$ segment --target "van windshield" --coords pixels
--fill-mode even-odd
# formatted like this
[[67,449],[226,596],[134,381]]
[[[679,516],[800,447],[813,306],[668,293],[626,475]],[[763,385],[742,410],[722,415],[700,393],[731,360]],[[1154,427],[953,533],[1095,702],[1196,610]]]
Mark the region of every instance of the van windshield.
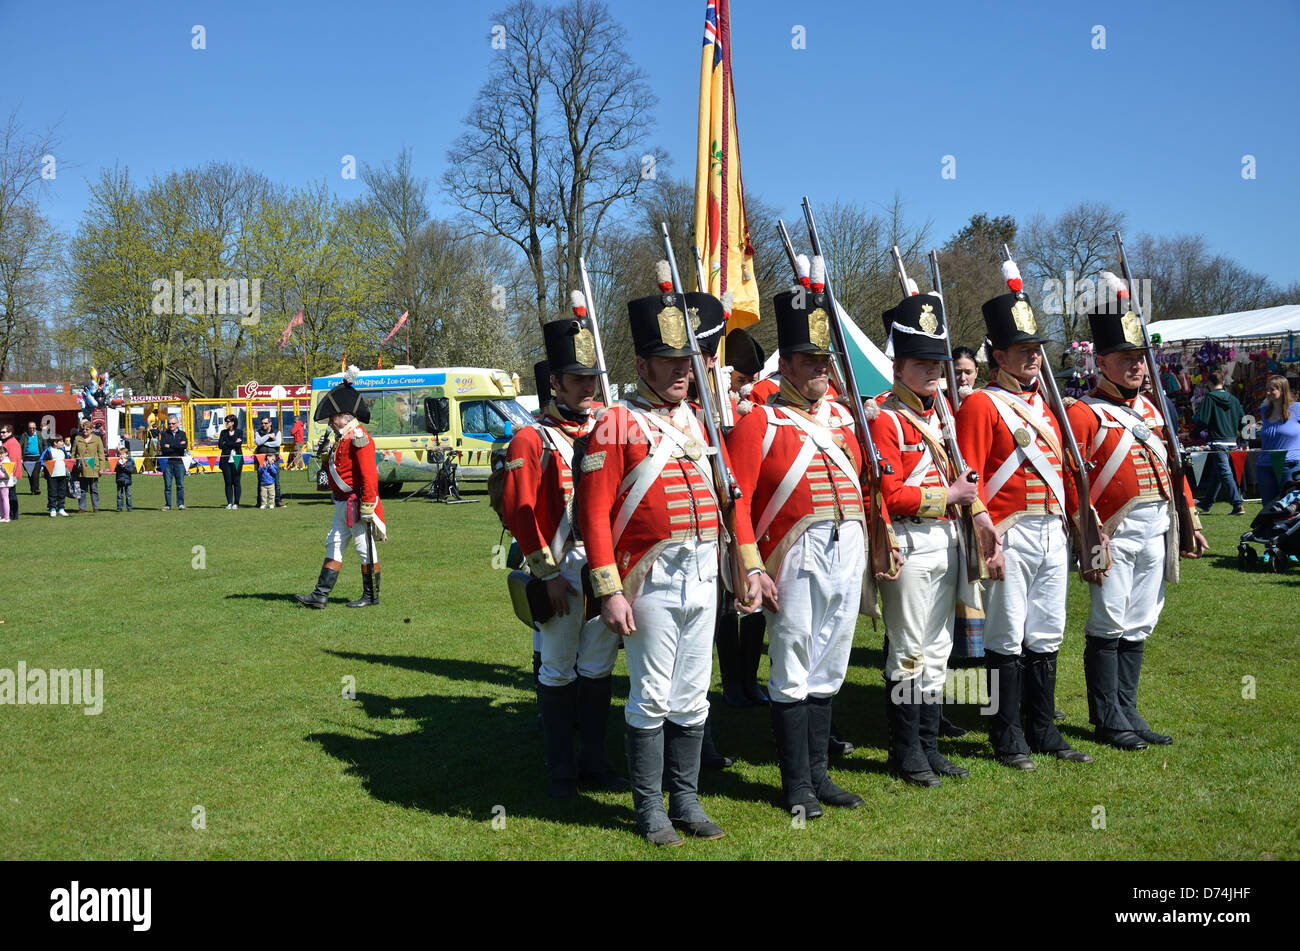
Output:
[[514,431],[533,424],[534,420],[522,406],[513,399],[492,399],[463,401],[459,405],[461,416],[461,430],[463,435],[481,438],[501,439],[506,436],[506,423],[509,422]]

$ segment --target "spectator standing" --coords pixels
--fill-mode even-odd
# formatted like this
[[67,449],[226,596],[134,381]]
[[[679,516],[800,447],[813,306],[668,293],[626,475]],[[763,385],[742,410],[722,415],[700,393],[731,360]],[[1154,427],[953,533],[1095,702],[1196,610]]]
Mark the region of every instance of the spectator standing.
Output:
[[[272,429],[272,420],[269,416],[265,416],[260,419],[258,431],[254,435],[255,453],[260,454],[274,455],[276,459],[274,470],[274,507],[283,507],[280,477],[279,455],[283,441],[282,434]],[[262,468],[259,463],[258,473],[260,486],[266,484],[260,482],[262,474]],[[260,503],[259,499],[259,507],[264,507]]]
[[74,469],[80,488],[78,512],[84,512],[87,499],[91,500],[91,513],[97,513],[99,509],[99,476],[108,469],[108,461],[104,444],[101,438],[92,431],[92,424],[90,420],[82,420],[80,427],[80,434],[75,437],[72,448],[72,453],[75,458]]
[[302,455],[302,450],[305,439],[305,432],[302,420],[296,419],[291,431],[293,454],[289,461],[289,467],[302,469],[306,468]]
[[279,462],[278,453],[268,453],[263,456],[257,471],[260,498],[258,507],[263,510],[277,507],[275,496],[279,488]]
[[47,469],[47,497],[50,516],[68,516],[64,506],[66,494],[68,473],[67,456],[63,437],[57,433],[52,435],[50,444],[44,451],[38,461]]
[[123,502],[127,512],[132,511],[132,489],[133,475],[136,471],[136,466],[130,454],[129,446],[119,446],[117,460],[114,467],[117,490],[117,512],[123,511]]
[[42,469],[39,460],[43,449],[42,440],[35,421],[29,421],[27,425],[27,431],[22,438],[21,446],[22,450],[22,459],[25,470],[30,465],[30,470],[28,474],[31,495],[38,495],[40,491],[40,481]]
[[1221,485],[1226,486],[1232,509],[1230,515],[1244,515],[1243,501],[1231,468],[1228,451],[1237,447],[1239,427],[1244,414],[1240,402],[1223,388],[1223,375],[1219,372],[1212,372],[1208,378],[1210,389],[1197,410],[1195,421],[1206,434],[1212,450],[1207,457],[1204,482],[1197,505],[1206,515],[1217,500]]
[[14,490],[10,487],[16,486],[17,480],[16,475],[10,470],[15,466],[20,466],[21,463],[13,463],[9,456],[6,442],[0,442],[0,523],[10,522],[10,492]]
[[18,475],[22,468],[22,448],[18,440],[14,437],[12,424],[6,423],[0,426],[0,444],[4,448],[7,460],[14,463],[14,471],[11,476],[6,477],[4,473],[0,471],[0,493],[5,496],[4,520],[16,520],[18,515],[17,485]]
[[[1266,399],[1260,409],[1262,424],[1259,433],[1263,450],[1257,468],[1262,507],[1266,508],[1281,494],[1282,486],[1300,477],[1300,403],[1293,398],[1288,381],[1279,375],[1267,379]],[[1273,461],[1281,455],[1280,466]]]
[[167,429],[161,433],[159,443],[159,462],[162,468],[165,499],[164,512],[171,508],[173,479],[176,483],[176,500],[178,510],[184,510],[184,487],[185,469],[184,458],[188,450],[188,438],[179,425],[179,417],[169,414],[167,422]]
[[242,446],[244,435],[237,427],[238,419],[233,415],[227,415],[225,419],[225,427],[218,436],[218,447],[221,452],[220,468],[225,482],[225,492],[227,500],[226,509],[237,509],[242,495],[242,475],[243,463]]

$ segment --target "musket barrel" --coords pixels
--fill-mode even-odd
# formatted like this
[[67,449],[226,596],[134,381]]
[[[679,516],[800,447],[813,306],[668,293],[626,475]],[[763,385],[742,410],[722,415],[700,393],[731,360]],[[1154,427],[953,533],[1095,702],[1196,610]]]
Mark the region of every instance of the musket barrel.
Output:
[[599,326],[596,317],[593,296],[584,257],[579,256],[579,262],[580,272],[594,344],[601,372],[599,377],[603,401],[607,407],[612,405],[613,401],[608,369]]

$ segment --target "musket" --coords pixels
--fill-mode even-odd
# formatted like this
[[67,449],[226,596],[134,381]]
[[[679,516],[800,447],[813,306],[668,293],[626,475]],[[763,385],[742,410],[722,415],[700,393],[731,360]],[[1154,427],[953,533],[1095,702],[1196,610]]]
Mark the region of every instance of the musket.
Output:
[[[979,475],[968,467],[961,453],[956,436],[955,421],[943,393],[935,393],[934,405],[943,436],[944,445],[952,464],[954,479],[963,472],[971,483],[978,482]],[[966,556],[968,580],[974,581],[989,577],[988,569],[981,554],[969,505],[956,507],[961,531],[961,540]],[[908,278],[899,248],[895,245],[890,249],[905,297],[917,293]],[[952,367],[952,353],[946,312],[945,312],[943,345],[948,357],[945,364],[950,394],[956,393],[955,374]],[[929,260],[933,287],[942,304],[942,295],[936,252],[931,250]]]
[[[719,332],[722,336],[716,349],[714,366],[709,375],[716,402],[717,420],[724,432],[729,432],[736,424],[730,396],[730,368],[723,366],[725,358],[725,336],[726,330],[725,325]],[[693,246],[692,251],[696,266],[697,290],[704,293],[710,293],[702,258],[699,248]]]
[[[739,599],[744,599],[748,590],[748,582],[736,539],[735,501],[740,497],[740,489],[723,456],[723,442],[714,414],[710,389],[707,385],[696,385],[701,407],[701,415],[710,445],[707,450],[713,474],[722,520],[731,537],[731,550],[727,559],[730,575],[731,591]],[[691,359],[692,372],[698,382],[706,379],[698,340],[685,303],[685,294],[676,261],[667,223],[660,223],[665,256],[670,268],[674,297],[680,302],[688,346],[692,352]]]
[[596,317],[593,296],[584,257],[579,256],[579,265],[589,323],[600,372],[599,379],[603,403],[607,408],[613,405],[610,381],[600,331]]
[[[1168,459],[1175,508],[1179,529],[1180,549],[1185,552],[1196,552],[1196,547],[1194,539],[1195,525],[1183,488],[1187,483],[1177,422],[1169,416],[1163,401],[1159,407],[1161,418],[1165,419],[1165,430],[1169,447]],[[1151,382],[1153,396],[1163,400],[1160,379],[1145,318],[1135,288],[1127,260],[1124,244],[1120,232],[1116,231],[1114,235],[1118,248],[1123,278],[1129,288],[1129,299],[1140,324],[1145,348],[1146,371]]]
[[[1090,496],[1090,479],[1088,473],[1088,464],[1084,461],[1058,389],[1045,346],[1041,343],[1036,346],[1041,358],[1039,375],[1048,407],[1056,418],[1061,431],[1063,444],[1067,457],[1065,461],[1075,482],[1078,498],[1078,529],[1080,537],[1079,561],[1081,573],[1087,570],[1108,570],[1111,563],[1109,548],[1101,543],[1101,523]],[[1003,243],[1005,261],[1013,262],[1008,244]]]
[[[877,574],[895,575],[900,567],[894,553],[897,544],[882,493],[882,464],[869,430],[863,406],[863,401],[847,346],[847,336],[842,325],[837,302],[834,294],[828,265],[824,280],[824,291],[829,303],[829,325],[833,346],[841,356],[841,367],[845,388],[841,393],[848,401],[866,466],[871,495],[868,531],[871,570]],[[809,198],[804,196],[802,206],[813,254],[825,260]]]

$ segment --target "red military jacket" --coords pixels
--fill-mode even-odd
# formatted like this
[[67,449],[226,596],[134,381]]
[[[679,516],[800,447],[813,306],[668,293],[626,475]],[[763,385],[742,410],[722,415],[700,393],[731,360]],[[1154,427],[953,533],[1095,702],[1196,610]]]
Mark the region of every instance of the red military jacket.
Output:
[[544,409],[540,425],[527,427],[516,432],[510,443],[505,470],[502,505],[507,526],[519,545],[533,576],[546,579],[556,573],[566,551],[578,544],[572,524],[573,477],[570,463],[574,439],[589,434],[594,423],[594,415],[579,423],[564,418],[552,400]]
[[[1010,374],[1000,371],[995,380],[964,398],[957,414],[956,424],[959,449],[966,463],[979,473],[978,492],[980,501],[987,509],[998,533],[1003,534],[1026,514],[1063,514],[1077,508],[1077,493],[1072,479],[1064,478],[1060,427],[1037,388],[1026,390]],[[1025,451],[1019,451],[1017,434],[1044,454],[1064,498],[1059,500],[1036,468],[1029,462]],[[1012,400],[1012,405],[1023,409],[1038,423],[1034,426],[1012,411],[1015,428],[1009,427],[995,402],[1000,398]]]
[[[809,526],[826,521],[866,521],[860,483],[863,458],[851,414],[843,405],[824,398],[811,405],[785,384],[740,420],[727,438],[727,447],[733,462],[742,497],[736,502],[736,520],[754,533],[755,544],[740,548],[747,571],[762,568],[775,578],[788,551]],[[814,437],[827,440],[823,448]]]
[[[1169,450],[1163,415],[1150,400],[1140,395],[1125,399],[1114,384],[1103,376],[1088,398],[1098,404],[1096,408],[1083,400],[1069,401],[1067,415],[1085,461],[1093,463],[1090,474],[1092,500],[1106,533],[1112,536],[1120,522],[1136,505],[1160,500],[1171,501],[1171,480],[1167,458]],[[1131,432],[1134,423],[1145,426],[1150,435],[1145,443]],[[1184,479],[1181,489],[1189,506],[1193,505],[1193,494]],[[1193,522],[1198,530],[1201,526],[1193,508]],[[1122,443],[1127,444],[1121,455],[1115,455]],[[1129,412],[1140,414],[1141,420]]]
[[[883,465],[882,490],[886,506],[892,518],[907,517],[947,519],[947,490],[957,474],[944,442],[935,404],[926,409],[920,398],[900,382],[891,389],[875,398],[882,412],[868,424]],[[986,509],[978,499],[972,506],[972,514],[978,514]],[[941,391],[934,398],[948,400]]]
[[[711,541],[719,536],[720,517],[706,455],[707,435],[691,404],[683,402],[672,407],[661,404],[643,386],[633,399],[608,409],[598,420],[587,442],[577,489],[578,522],[587,553],[594,595],[605,596],[621,591],[632,600],[657,555],[672,542],[698,538]],[[738,544],[752,544],[752,532],[738,525]],[[659,452],[666,462],[656,474],[651,452]],[[671,427],[673,435],[665,435],[660,427]],[[723,446],[724,460],[731,464]],[[659,449],[665,439],[670,445]]]
[[336,445],[330,456],[328,471],[329,481],[334,501],[347,501],[354,498],[361,503],[375,504],[375,523],[381,537],[387,534],[381,502],[378,495],[378,483],[375,448],[373,440],[360,422],[354,419],[340,434]]

